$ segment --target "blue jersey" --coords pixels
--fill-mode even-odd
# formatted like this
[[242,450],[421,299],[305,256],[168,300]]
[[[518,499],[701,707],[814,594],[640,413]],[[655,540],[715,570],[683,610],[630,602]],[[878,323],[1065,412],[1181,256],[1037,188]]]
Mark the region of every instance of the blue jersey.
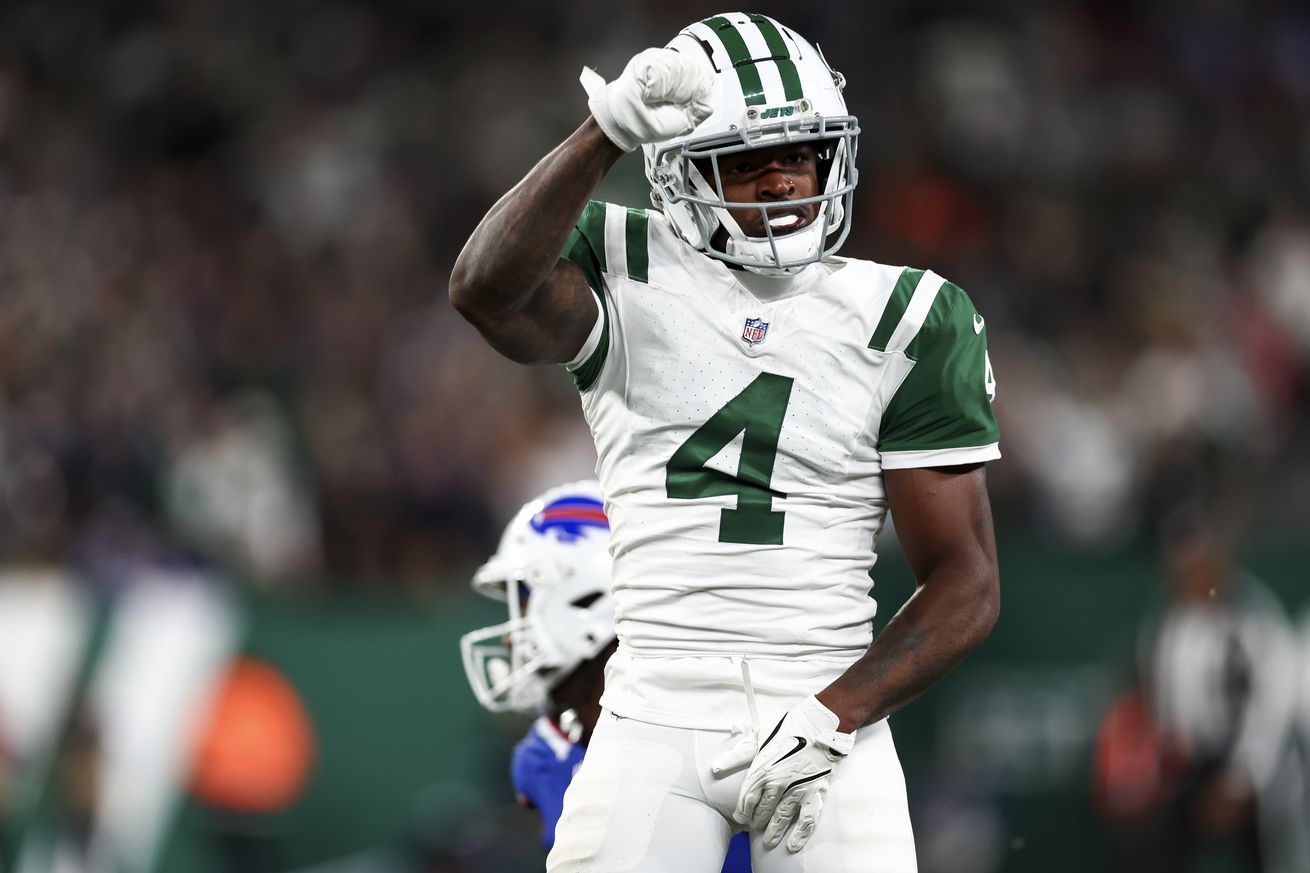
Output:
[[585,747],[572,743],[550,719],[541,716],[533,724],[527,735],[515,746],[511,766],[512,781],[520,804],[537,811],[542,818],[542,843],[548,851],[553,845],[556,824],[561,815],[564,793],[584,755]]
[[[533,724],[528,733],[515,747],[511,765],[511,775],[516,794],[521,804],[538,812],[542,820],[542,842],[547,851],[553,846],[556,825],[562,813],[564,793],[585,753],[585,747],[571,742],[557,725],[546,717],[540,717]],[[750,873],[749,839],[745,833],[738,833],[730,843],[722,873]]]

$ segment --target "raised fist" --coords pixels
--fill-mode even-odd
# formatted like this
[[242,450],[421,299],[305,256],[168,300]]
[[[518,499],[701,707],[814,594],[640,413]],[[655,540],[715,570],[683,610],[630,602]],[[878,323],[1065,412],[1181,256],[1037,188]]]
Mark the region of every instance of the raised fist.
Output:
[[669,49],[651,48],[638,53],[628,63],[619,78],[607,83],[591,69],[584,67],[580,80],[589,96],[589,108],[607,137],[625,151],[631,151],[643,144],[659,141],[689,133],[713,112],[714,72],[708,65]]

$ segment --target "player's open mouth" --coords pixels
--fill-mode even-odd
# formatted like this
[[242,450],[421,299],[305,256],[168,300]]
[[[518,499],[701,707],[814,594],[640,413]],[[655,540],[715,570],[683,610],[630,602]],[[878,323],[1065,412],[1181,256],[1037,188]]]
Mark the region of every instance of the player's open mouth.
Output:
[[[768,225],[772,232],[776,236],[789,234],[804,227],[810,223],[811,218],[804,209],[798,208],[794,210],[789,210],[780,214],[772,214],[768,221]],[[761,223],[759,230],[760,237],[767,235]]]

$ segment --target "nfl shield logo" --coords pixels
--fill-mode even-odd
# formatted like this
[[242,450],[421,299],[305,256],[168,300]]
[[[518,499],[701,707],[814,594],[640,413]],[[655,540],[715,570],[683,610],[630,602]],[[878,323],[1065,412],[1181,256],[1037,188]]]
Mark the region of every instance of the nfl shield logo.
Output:
[[757,318],[746,318],[741,338],[748,346],[752,346],[762,343],[765,339],[768,331],[769,323]]

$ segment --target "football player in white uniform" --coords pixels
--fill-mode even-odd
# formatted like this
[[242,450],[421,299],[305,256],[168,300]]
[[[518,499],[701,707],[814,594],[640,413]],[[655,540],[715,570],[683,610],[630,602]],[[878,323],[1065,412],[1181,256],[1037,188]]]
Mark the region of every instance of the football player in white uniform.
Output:
[[[946,674],[990,632],[999,611],[999,579],[983,463],[1000,456],[984,321],[962,290],[931,272],[835,256],[851,225],[858,125],[840,94],[845,82],[812,43],[768,17],[731,12],[693,23],[663,48],[641,51],[612,83],[584,69],[591,116],[493,207],[472,234],[451,275],[451,301],[494,347],[517,362],[562,362],[573,374],[597,447],[611,540],[618,649],[607,665],[602,714],[584,763],[569,789],[547,870],[714,872],[734,831],[749,830],[756,871],[911,871],[916,867],[904,782],[885,718]],[[890,510],[918,585],[914,595],[872,640],[870,582],[876,540]],[[655,210],[628,209],[588,199],[621,154],[642,146]]]

